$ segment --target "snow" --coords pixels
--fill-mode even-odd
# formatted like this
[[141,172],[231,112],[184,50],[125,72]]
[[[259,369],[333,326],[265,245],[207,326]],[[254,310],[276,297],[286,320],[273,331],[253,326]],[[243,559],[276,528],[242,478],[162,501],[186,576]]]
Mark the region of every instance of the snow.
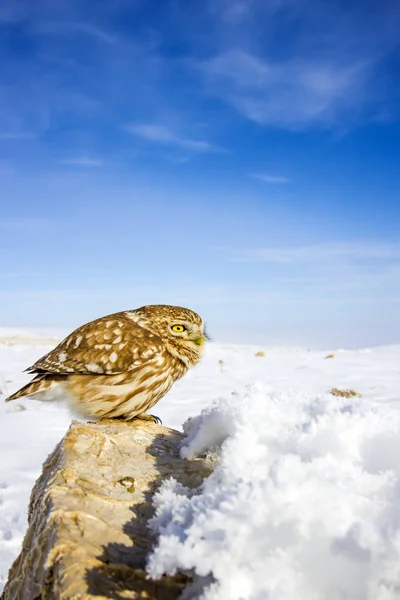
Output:
[[35,343],[39,345],[46,343],[46,342],[54,345],[57,341],[57,337],[54,335],[45,335],[39,332],[27,330],[19,328],[10,328],[0,327],[0,344],[3,346],[26,344],[31,345]]
[[[193,570],[197,577],[194,597],[223,600],[237,599],[308,600],[389,600],[400,597],[400,515],[399,504],[400,446],[400,347],[395,346],[353,351],[328,349],[324,352],[296,349],[209,344],[204,360],[175,385],[169,394],[158,404],[156,412],[166,426],[186,429],[181,455],[189,459],[205,452],[216,465],[215,471],[194,494],[169,479],[155,498],[157,513],[152,525],[160,534],[159,542],[149,560],[148,567],[151,577],[179,569]],[[18,553],[26,528],[26,515],[30,492],[45,459],[68,428],[71,418],[66,406],[23,399],[6,405],[0,398],[0,589],[5,582],[9,566]],[[10,394],[31,378],[21,372],[56,344],[52,335],[0,329],[0,393]],[[330,395],[331,388],[354,389],[361,397],[343,398]],[[255,357],[257,351],[263,351],[266,357]]]
[[400,414],[397,408],[359,399],[335,398],[328,394],[303,394],[299,392],[275,392],[269,386],[260,383],[247,386],[240,392],[220,400],[184,425],[187,437],[182,449],[182,457],[191,458],[220,446],[219,465],[195,496],[172,479],[165,483],[155,499],[157,513],[152,522],[153,528],[161,534],[158,546],[149,560],[149,574],[156,578],[165,573],[172,574],[178,569],[193,569],[201,578],[212,574],[214,582],[205,586],[203,597],[208,600],[233,600],[267,598],[291,600],[296,598],[353,600],[398,598],[400,578],[400,492],[399,488]]

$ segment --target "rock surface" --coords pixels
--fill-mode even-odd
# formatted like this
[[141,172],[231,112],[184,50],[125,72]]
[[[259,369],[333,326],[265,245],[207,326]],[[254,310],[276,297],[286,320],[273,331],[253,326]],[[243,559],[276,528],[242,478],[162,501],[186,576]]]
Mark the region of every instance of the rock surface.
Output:
[[156,599],[171,600],[177,598],[190,582],[189,576],[180,574],[155,581],[147,579],[145,569],[146,557],[155,540],[146,523],[153,513],[151,497],[163,480],[172,476],[188,487],[197,487],[211,470],[202,460],[182,460],[179,455],[181,433],[149,422],[137,421],[129,422],[103,421],[98,423],[85,424],[73,422],[67,434],[43,465],[43,471],[32,492],[29,510],[29,526],[20,555],[10,569],[9,579],[2,596],[2,600],[53,600]]

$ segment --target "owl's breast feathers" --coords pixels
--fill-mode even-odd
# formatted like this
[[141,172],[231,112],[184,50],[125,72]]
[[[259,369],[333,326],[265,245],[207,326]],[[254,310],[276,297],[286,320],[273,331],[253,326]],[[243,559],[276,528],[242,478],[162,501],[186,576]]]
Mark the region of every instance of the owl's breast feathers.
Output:
[[7,399],[11,400],[28,395],[37,395],[61,384],[63,390],[78,411],[90,416],[131,418],[147,410],[165,395],[175,381],[184,375],[188,369],[184,362],[169,352],[158,335],[143,328],[133,321],[124,313],[118,313],[96,320],[84,325],[73,332],[54,349],[26,370],[36,376],[30,383]]
[[88,375],[76,374],[68,376],[65,385],[65,389],[76,410],[84,414],[99,417],[118,417],[131,418],[148,410],[160,400],[169,390],[175,381],[184,375],[187,370],[185,365],[164,351],[156,357],[151,358],[144,363],[131,370],[119,374],[109,375]]

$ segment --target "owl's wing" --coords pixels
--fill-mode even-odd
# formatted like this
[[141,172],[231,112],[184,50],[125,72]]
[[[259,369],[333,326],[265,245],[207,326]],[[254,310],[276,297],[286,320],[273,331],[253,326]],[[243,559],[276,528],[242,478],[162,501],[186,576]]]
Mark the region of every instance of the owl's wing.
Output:
[[148,361],[161,352],[163,347],[161,338],[136,324],[122,313],[117,313],[108,317],[103,317],[82,326],[74,331],[55,348],[26,370],[30,373],[74,374],[95,374],[112,375],[128,371]]

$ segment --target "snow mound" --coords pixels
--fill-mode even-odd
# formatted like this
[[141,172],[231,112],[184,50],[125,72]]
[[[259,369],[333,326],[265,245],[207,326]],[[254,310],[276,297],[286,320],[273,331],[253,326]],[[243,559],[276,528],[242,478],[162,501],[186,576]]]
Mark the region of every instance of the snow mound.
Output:
[[155,497],[156,514],[151,523],[152,528],[159,533],[158,545],[148,559],[148,572],[153,579],[180,570],[192,570],[198,576],[192,596],[209,600],[362,600],[390,600],[400,597],[400,412],[394,407],[360,398],[347,399],[328,395],[303,395],[297,392],[274,392],[264,384],[253,384],[227,398],[222,398],[184,425],[186,436],[181,456],[188,458],[219,448],[219,462],[213,474],[194,493],[173,480],[166,481]]
[[0,346],[30,345],[46,345],[50,344],[54,345],[59,342],[59,338],[41,331],[34,331],[18,328],[0,327]]

